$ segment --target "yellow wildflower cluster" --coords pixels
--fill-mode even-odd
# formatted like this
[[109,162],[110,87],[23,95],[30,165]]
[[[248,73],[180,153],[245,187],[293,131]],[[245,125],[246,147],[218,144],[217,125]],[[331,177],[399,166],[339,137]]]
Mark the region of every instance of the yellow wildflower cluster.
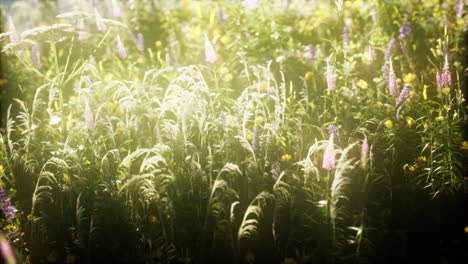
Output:
[[427,161],[427,158],[424,156],[419,156],[416,161],[412,164],[406,164],[403,166],[403,170],[406,172],[408,172],[412,173],[417,171],[423,169]]
[[414,81],[414,79],[415,81],[417,76],[413,73],[409,73],[405,75],[403,79],[405,83],[409,83],[408,84]]
[[290,161],[292,157],[291,156],[290,154],[285,154],[281,156],[281,161],[285,162]]

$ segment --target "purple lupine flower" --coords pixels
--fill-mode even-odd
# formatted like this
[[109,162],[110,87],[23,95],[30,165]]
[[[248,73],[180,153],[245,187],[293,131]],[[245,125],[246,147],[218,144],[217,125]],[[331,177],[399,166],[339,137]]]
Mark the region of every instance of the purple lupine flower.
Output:
[[32,65],[36,68],[40,68],[41,66],[40,56],[40,52],[38,44],[34,44],[31,49],[31,57]]
[[464,0],[459,0],[457,4],[456,14],[456,18],[459,19],[461,19],[463,15],[464,4]]
[[18,42],[19,38],[12,18],[9,15],[8,19],[7,24],[8,31],[10,32],[10,37],[9,35],[10,41],[10,43],[14,43]]
[[116,43],[115,43],[117,51],[121,59],[126,59],[127,55],[126,49],[125,48],[122,42],[119,34],[118,34],[116,39]]
[[115,17],[119,17],[123,14],[121,14],[121,10],[119,5],[116,0],[112,0],[112,15]]
[[396,100],[396,105],[399,106],[400,104],[402,107],[409,96],[409,87],[407,86],[405,86],[400,93],[399,97]]
[[79,28],[78,40],[81,41],[85,39],[87,35],[87,34],[84,30],[84,19],[79,19],[77,25],[78,30]]
[[399,30],[400,35],[400,39],[403,40],[404,40],[408,39],[411,32],[411,27],[410,29],[408,19],[405,19],[402,25]]
[[96,8],[93,10],[95,11],[96,27],[99,31],[103,32],[106,31],[107,27],[104,22],[101,16]]
[[312,65],[315,61],[317,56],[315,51],[312,45],[307,45],[306,48],[306,56],[311,62]]
[[399,91],[395,73],[393,69],[392,64],[390,64],[390,67],[388,75],[388,80],[389,94],[395,97],[399,95]]
[[333,70],[334,72],[332,65],[331,67],[329,60],[331,59],[327,59],[326,79],[327,81],[327,90],[329,91],[333,91],[336,89],[335,76]]
[[16,209],[12,204],[11,199],[3,189],[0,189],[0,204],[2,204],[2,210],[4,215],[6,219],[11,220],[13,220],[16,216]]
[[392,55],[394,45],[395,45],[396,40],[395,38],[391,38],[387,46],[387,48],[385,52],[384,57],[385,61],[389,61]]
[[136,38],[136,46],[138,50],[143,51],[144,49],[144,35],[140,32],[138,32]]
[[215,50],[213,46],[208,38],[207,34],[205,34],[205,57],[207,62],[212,63],[216,61],[217,60],[217,56]]
[[326,169],[327,170],[332,170],[335,166],[335,156],[334,141],[335,131],[334,126],[332,131],[330,131],[330,127],[329,126],[330,136],[326,149],[325,150],[325,151],[323,159],[322,168]]
[[91,110],[91,109],[87,100],[85,100],[85,111],[84,115],[85,121],[85,126],[88,130],[92,130],[94,127],[94,119],[93,114]]
[[345,49],[348,46],[349,42],[349,30],[347,26],[345,25],[343,28],[343,43]]

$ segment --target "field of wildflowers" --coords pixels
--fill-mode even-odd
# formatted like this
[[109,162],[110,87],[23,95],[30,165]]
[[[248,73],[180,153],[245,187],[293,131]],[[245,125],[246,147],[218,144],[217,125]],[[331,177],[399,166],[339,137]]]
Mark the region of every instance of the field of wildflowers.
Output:
[[112,0],[104,1],[20,0],[0,3],[0,105],[1,109],[0,160],[0,253],[5,263],[436,263],[465,263],[468,259],[468,139],[467,123],[468,7],[464,0],[350,0],[286,0],[202,1]]

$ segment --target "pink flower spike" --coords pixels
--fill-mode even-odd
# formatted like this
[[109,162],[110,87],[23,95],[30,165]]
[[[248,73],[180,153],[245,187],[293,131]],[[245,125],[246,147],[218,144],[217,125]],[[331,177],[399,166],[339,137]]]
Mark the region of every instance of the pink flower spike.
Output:
[[14,43],[18,42],[19,38],[14,24],[13,21],[13,19],[9,16],[8,18],[7,27],[10,34],[9,39],[10,37],[10,43]]
[[95,12],[96,26],[98,30],[102,32],[106,31],[107,27],[104,22],[101,16],[97,10],[96,7],[94,10]]
[[79,31],[78,38],[79,41],[81,41],[85,39],[87,35],[87,34],[84,30],[84,19],[80,19],[78,22],[77,27]]
[[328,58],[327,61],[326,77],[327,83],[327,90],[332,91],[334,91],[336,88],[335,77],[333,67],[329,64],[330,58]]
[[207,34],[205,34],[205,57],[207,62],[212,63],[216,61],[217,60],[217,56],[213,46],[212,45],[208,38]]
[[126,49],[125,48],[121,40],[120,35],[117,35],[116,45],[117,51],[121,59],[126,59],[127,55]]
[[118,5],[117,0],[112,0],[112,15],[115,17],[120,17],[122,14],[119,4]]
[[334,139],[334,133],[331,133],[329,141],[326,149],[324,155],[323,159],[322,168],[326,169],[327,170],[332,170],[335,166],[335,158]]

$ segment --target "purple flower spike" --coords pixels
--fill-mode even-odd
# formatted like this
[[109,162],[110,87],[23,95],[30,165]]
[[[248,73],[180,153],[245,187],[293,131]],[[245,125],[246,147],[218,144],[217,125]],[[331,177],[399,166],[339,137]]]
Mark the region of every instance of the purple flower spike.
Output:
[[344,47],[348,46],[349,42],[349,30],[347,26],[345,25],[343,29],[343,43]]
[[316,57],[316,53],[312,45],[307,45],[306,50],[306,57],[310,60],[312,64],[315,62],[317,55]]
[[392,64],[390,64],[390,69],[388,79],[389,94],[395,97],[399,95],[399,91],[395,73],[393,69]]
[[385,61],[389,61],[392,55],[393,49],[394,46],[396,41],[395,38],[391,38],[389,42],[384,56]]
[[327,84],[327,90],[330,91],[334,91],[336,88],[335,77],[333,67],[330,65],[329,60],[331,59],[328,59],[327,62],[326,76]]
[[330,136],[324,155],[323,159],[322,168],[326,169],[327,170],[332,170],[335,166],[335,158],[334,139],[334,133],[331,133]]
[[457,4],[456,14],[456,18],[459,19],[461,19],[463,16],[464,3],[464,0],[459,0]]
[[36,68],[40,68],[41,66],[40,56],[40,52],[38,44],[36,44],[32,46],[31,51],[31,57],[32,65]]
[[9,39],[10,37],[10,43],[14,43],[18,42],[19,38],[14,24],[13,21],[13,19],[9,16],[8,18],[7,27],[10,34]]
[[144,35],[140,32],[138,32],[136,38],[136,45],[138,50],[143,51],[144,49]]
[[106,31],[107,27],[104,22],[101,16],[97,10],[96,8],[94,9],[95,13],[95,20],[97,29],[102,32]]
[[399,96],[396,101],[396,105],[398,106],[399,105],[403,106],[405,102],[409,96],[409,87],[405,86],[402,90]]
[[400,39],[403,40],[404,40],[408,39],[411,32],[411,27],[410,29],[408,22],[409,24],[408,19],[405,19],[405,20],[399,30],[400,35]]
[[121,59],[126,59],[127,55],[127,53],[122,41],[121,40],[120,35],[117,35],[116,44],[117,51]]
[[206,61],[210,63],[214,63],[217,59],[217,56],[215,50],[208,37],[206,33],[205,35],[205,57]]
[[114,17],[120,17],[122,14],[120,7],[116,0],[112,0],[112,13]]
[[16,215],[16,209],[12,204],[11,200],[6,192],[2,189],[0,189],[0,203],[2,206],[2,210],[4,215],[6,219],[11,220],[15,219]]

